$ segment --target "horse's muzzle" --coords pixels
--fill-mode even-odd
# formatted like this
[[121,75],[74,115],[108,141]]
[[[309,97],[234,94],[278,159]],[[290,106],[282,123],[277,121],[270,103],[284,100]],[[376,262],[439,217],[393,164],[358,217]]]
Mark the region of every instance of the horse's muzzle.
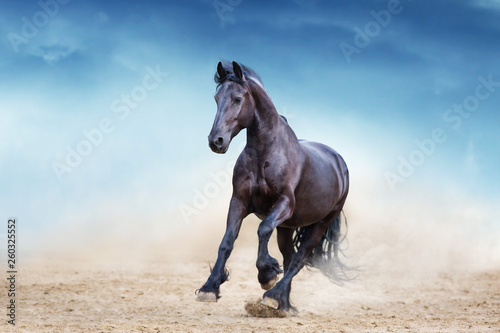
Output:
[[210,138],[209,136],[209,145],[213,152],[221,154],[223,154],[228,150],[228,146],[227,142],[225,142],[224,138],[219,136],[220,137]]

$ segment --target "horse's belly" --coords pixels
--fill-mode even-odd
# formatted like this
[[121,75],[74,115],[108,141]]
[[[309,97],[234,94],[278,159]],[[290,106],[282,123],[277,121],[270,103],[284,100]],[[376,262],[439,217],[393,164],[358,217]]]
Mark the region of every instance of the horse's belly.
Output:
[[[321,220],[337,208],[337,205],[341,203],[342,198],[340,193],[333,190],[336,186],[332,183],[326,181],[325,187],[319,186],[311,193],[303,194],[298,191],[296,193],[296,200],[294,212],[291,218],[283,222],[281,225],[285,227],[298,227],[313,224]],[[262,220],[270,214],[276,199],[271,197],[260,197],[257,199],[252,200],[253,213]],[[330,187],[327,185],[333,185]]]
[[332,199],[327,195],[323,196],[313,196],[306,198],[297,200],[295,208],[294,213],[290,222],[294,224],[307,225],[315,223],[321,220],[333,211],[334,211],[337,204],[340,200],[340,198],[336,199]]

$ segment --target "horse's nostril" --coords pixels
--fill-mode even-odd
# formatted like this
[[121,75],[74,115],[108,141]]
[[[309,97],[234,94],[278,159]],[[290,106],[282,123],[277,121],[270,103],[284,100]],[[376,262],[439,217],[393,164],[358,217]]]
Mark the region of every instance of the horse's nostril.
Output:
[[218,147],[221,147],[223,145],[224,139],[221,137],[220,137],[215,141],[215,145]]

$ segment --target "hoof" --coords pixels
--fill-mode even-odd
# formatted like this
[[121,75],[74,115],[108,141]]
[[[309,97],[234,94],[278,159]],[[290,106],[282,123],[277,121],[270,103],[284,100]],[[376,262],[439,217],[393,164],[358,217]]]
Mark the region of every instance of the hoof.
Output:
[[207,292],[199,291],[198,295],[197,296],[197,301],[202,302],[217,302],[217,297],[215,293],[211,292]]
[[267,283],[265,284],[261,284],[261,288],[265,290],[269,290],[273,288],[276,284],[278,280],[278,275],[277,275]]
[[260,304],[262,304],[274,309],[278,309],[279,307],[279,302],[276,300],[268,297],[264,297]]

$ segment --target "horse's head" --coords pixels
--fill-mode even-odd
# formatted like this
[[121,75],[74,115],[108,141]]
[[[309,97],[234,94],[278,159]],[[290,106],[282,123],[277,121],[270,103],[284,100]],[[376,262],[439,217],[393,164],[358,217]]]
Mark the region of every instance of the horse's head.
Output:
[[252,122],[254,117],[255,103],[250,91],[247,79],[244,74],[242,69],[238,63],[233,62],[232,72],[224,67],[220,61],[217,68],[216,81],[219,85],[215,98],[217,105],[217,112],[212,129],[208,137],[210,147],[214,152],[223,154],[227,151],[232,138],[236,136],[243,128],[249,127]]

